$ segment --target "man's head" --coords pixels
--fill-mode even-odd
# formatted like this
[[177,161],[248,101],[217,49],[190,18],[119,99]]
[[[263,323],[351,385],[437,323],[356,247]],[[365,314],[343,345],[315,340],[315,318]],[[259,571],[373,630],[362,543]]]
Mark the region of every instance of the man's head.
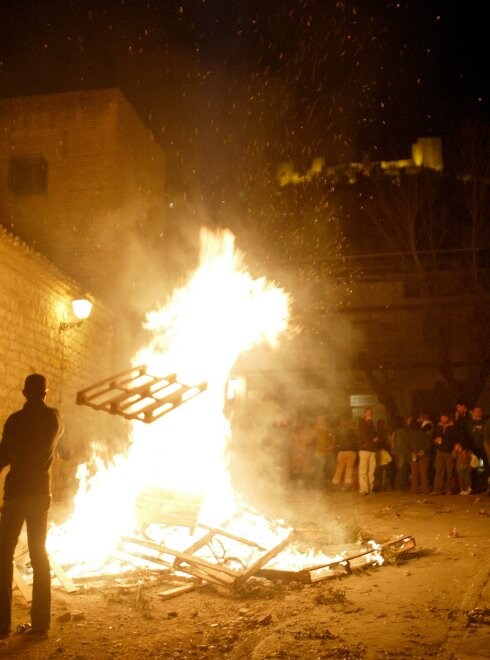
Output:
[[445,425],[446,425],[450,423],[451,419],[450,415],[448,411],[443,411],[440,416],[440,424]]
[[364,410],[364,419],[367,420],[372,420],[373,418],[373,412],[372,408],[368,407],[367,406]]
[[460,415],[465,415],[468,410],[468,405],[466,400],[461,398],[456,401],[455,406],[456,412]]
[[24,396],[28,400],[44,400],[47,390],[46,378],[40,374],[34,373],[27,376],[25,380],[23,391]]
[[481,407],[479,406],[475,406],[472,411],[473,419],[476,420],[481,420],[483,417],[483,411]]

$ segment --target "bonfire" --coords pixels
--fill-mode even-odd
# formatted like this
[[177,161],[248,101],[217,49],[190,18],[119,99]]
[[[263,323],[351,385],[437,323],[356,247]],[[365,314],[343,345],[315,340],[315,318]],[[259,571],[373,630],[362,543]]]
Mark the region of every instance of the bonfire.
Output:
[[[291,302],[289,294],[265,277],[253,278],[245,267],[244,257],[236,248],[234,235],[228,231],[213,232],[202,230],[199,266],[185,286],[176,290],[166,305],[147,314],[145,324],[151,340],[133,357],[133,366],[145,365],[144,371],[137,371],[135,378],[151,378],[153,383],[172,374],[164,384],[172,393],[179,383],[193,394],[166,413],[149,420],[135,415],[131,425],[131,441],[126,454],[115,456],[108,465],[95,455],[92,462],[96,467],[95,473],[82,464],[78,469],[79,488],[74,500],[73,512],[63,525],[51,527],[48,538],[48,549],[53,563],[67,580],[90,576],[120,574],[144,566],[189,574],[200,580],[231,586],[266,567],[270,570],[310,570],[309,575],[322,578],[335,567],[350,568],[344,554],[330,558],[322,553],[299,553],[294,547],[292,529],[281,520],[268,520],[257,511],[253,511],[232,487],[226,449],[233,438],[230,423],[224,412],[227,387],[231,371],[241,354],[263,343],[274,349],[287,339]],[[382,563],[383,556],[374,542],[360,553],[371,563]]]

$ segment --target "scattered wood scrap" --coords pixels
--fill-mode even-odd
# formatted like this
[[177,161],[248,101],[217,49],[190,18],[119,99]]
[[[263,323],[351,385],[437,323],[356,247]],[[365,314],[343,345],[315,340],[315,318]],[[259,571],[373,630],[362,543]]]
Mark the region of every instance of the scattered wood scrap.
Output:
[[32,602],[32,586],[28,585],[20,571],[14,563],[13,575],[13,579],[14,583],[28,604]]
[[73,582],[73,580],[69,577],[58,563],[50,555],[49,559],[51,568],[65,590],[66,592],[71,593],[78,591],[79,589]]
[[187,592],[193,591],[198,588],[206,585],[207,583],[201,580],[190,582],[186,582],[172,586],[158,593],[158,595],[161,599],[166,600],[179,596],[184,593],[189,593]]

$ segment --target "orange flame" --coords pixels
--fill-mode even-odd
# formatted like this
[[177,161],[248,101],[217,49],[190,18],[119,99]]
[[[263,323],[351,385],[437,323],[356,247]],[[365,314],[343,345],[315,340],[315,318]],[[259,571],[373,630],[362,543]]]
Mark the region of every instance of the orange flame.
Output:
[[207,381],[207,391],[149,425],[133,422],[132,441],[126,456],[117,456],[108,467],[96,459],[97,472],[89,479],[86,466],[80,466],[78,474],[80,484],[73,513],[66,523],[51,530],[48,539],[48,551],[59,563],[75,565],[72,574],[95,570],[103,563],[107,573],[107,560],[113,554],[122,535],[136,531],[137,525],[135,507],[139,496],[148,488],[163,489],[197,497],[202,504],[199,516],[207,525],[218,525],[235,513],[238,505],[225,460],[225,448],[230,439],[230,425],[223,413],[226,384],[232,369],[240,354],[261,343],[277,346],[281,335],[287,330],[290,300],[285,292],[264,278],[255,279],[246,271],[242,254],[236,250],[234,236],[228,231],[213,233],[202,229],[200,265],[186,286],[175,291],[167,305],[146,315],[145,327],[153,335],[148,345],[135,356],[134,364],[147,363],[149,373],[159,374],[176,373],[179,381],[190,385]]

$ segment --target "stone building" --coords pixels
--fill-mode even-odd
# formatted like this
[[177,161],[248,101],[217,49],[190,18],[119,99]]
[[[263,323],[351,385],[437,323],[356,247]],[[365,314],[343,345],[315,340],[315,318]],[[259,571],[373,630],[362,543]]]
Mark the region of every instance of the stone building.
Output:
[[164,160],[162,151],[119,89],[102,89],[6,99],[0,100],[0,223],[54,262],[65,272],[79,281],[90,291],[102,296],[115,306],[138,296],[146,287],[140,283],[143,271],[162,266],[164,223]]
[[65,442],[71,453],[70,461],[55,466],[54,491],[55,495],[74,479],[77,464],[89,457],[93,443],[116,449],[127,441],[127,430],[120,420],[75,405],[76,391],[107,377],[114,372],[113,338],[115,317],[113,312],[93,297],[93,312],[81,325],[75,325],[71,309],[71,300],[80,296],[81,286],[46,258],[26,245],[22,240],[0,227],[0,350],[2,357],[0,364],[0,425],[9,414],[23,405],[22,387],[26,374],[39,371],[47,376],[49,389],[47,403],[59,408],[65,420]]
[[[35,370],[46,374],[49,384],[48,402],[60,409],[66,421],[65,441],[73,455],[68,464],[55,470],[55,491],[74,478],[77,463],[88,459],[94,442],[104,452],[112,453],[126,446],[128,431],[125,422],[75,404],[76,392],[126,367],[134,347],[124,330],[130,328],[123,315],[131,317],[131,306],[146,290],[145,274],[155,282],[162,271],[164,220],[164,157],[155,140],[118,89],[103,89],[0,100],[0,351],[0,424],[23,403],[22,386],[26,374]],[[79,326],[72,325],[71,299],[88,295],[94,304],[91,316]]]

